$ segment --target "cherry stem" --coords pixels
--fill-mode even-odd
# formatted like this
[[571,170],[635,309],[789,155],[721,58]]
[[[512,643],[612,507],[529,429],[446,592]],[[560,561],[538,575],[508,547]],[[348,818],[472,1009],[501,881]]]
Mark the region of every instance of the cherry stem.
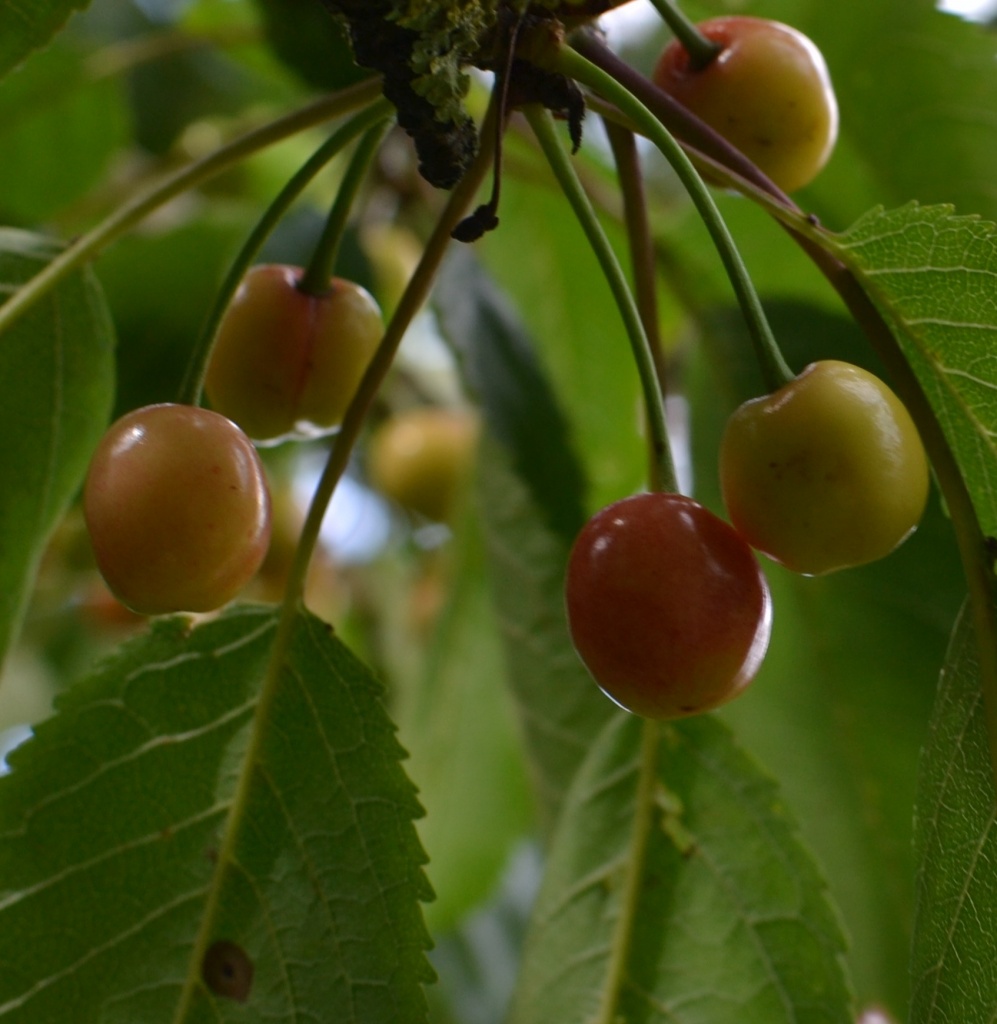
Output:
[[175,197],[210,180],[263,149],[304,130],[369,105],[380,96],[381,84],[380,79],[371,79],[324,97],[239,137],[209,155],[174,172],[119,206],[107,217],[68,246],[36,275],[23,284],[0,308],[0,334],[72,272],[97,256],[105,248]]
[[652,490],[678,491],[678,486],[668,436],[663,393],[656,370],[654,356],[636,304],[618,260],[555,128],[551,115],[539,104],[530,104],[524,107],[524,112],[537,139],[597,258],[620,312],[635,359],[642,389],[648,421],[652,463],[650,486]]
[[375,123],[384,121],[392,109],[386,100],[378,100],[339,129],[313,154],[289,180],[258,221],[230,266],[215,296],[213,304],[189,360],[178,398],[181,403],[197,405],[201,402],[205,375],[219,325],[238,287],[266,240],[292,204],[321,170],[359,134],[367,129],[379,139],[383,125]]
[[[644,182],[634,133],[604,118],[604,124],[614,157],[623,203],[623,210],[634,284],[634,296],[647,339],[660,392],[667,397],[667,366],[660,335],[657,294],[654,241],[650,227]],[[654,461],[652,456],[652,477],[654,472]]]
[[698,71],[708,66],[722,50],[722,46],[704,35],[700,30],[684,13],[673,0],[650,0],[653,5],[681,44],[689,54],[691,68]]
[[772,333],[752,281],[726,224],[704,182],[677,140],[628,89],[583,56],[570,48],[562,47],[555,60],[556,69],[586,85],[616,105],[665,156],[688,192],[715,245],[741,308],[764,380],[770,391],[774,391],[795,378],[784,358]]
[[[344,232],[361,185],[365,179],[369,166],[383,138],[387,126],[386,111],[379,122],[369,128],[357,146],[341,182],[321,236],[310,261],[297,286],[301,292],[314,296],[321,296],[329,292],[329,283],[335,269]],[[386,107],[388,101],[382,101]]]
[[[485,178],[491,163],[494,140],[493,122],[497,110],[493,103],[481,131],[481,144],[475,160],[451,193],[410,279],[386,328],[385,333],[347,409],[340,429],[333,439],[328,459],[313,496],[302,529],[289,574],[282,614],[281,634],[289,637],[303,593],[309,563],[317,543],[323,519],[336,486],[346,469],[351,454],[373,402],[393,362],[399,346],[409,325],[426,300],[451,238],[451,232],[470,204]],[[279,671],[276,654],[274,672]]]

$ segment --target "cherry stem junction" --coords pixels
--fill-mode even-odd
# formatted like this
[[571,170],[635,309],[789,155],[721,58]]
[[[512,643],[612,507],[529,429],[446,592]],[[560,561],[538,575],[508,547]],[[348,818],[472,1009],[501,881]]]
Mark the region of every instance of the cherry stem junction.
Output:
[[392,109],[386,100],[379,100],[353,118],[329,137],[289,180],[258,221],[231,264],[219,289],[189,360],[178,398],[179,403],[200,404],[207,367],[219,325],[238,287],[266,240],[292,204],[321,170],[361,132],[368,130],[380,139],[381,125]]
[[690,64],[693,70],[701,70],[708,66],[720,52],[722,48],[719,44],[707,38],[684,13],[673,0],[651,0],[652,4],[690,56]]
[[561,142],[550,114],[538,104],[529,104],[523,110],[536,137],[598,260],[619,309],[638,369],[648,420],[652,465],[650,485],[652,490],[678,491],[678,485],[668,438],[664,399],[651,348],[636,304],[616,255],[581,184],[565,148]]
[[371,162],[383,138],[388,122],[383,113],[380,122],[370,127],[360,141],[352,157],[341,182],[321,236],[310,261],[298,285],[299,290],[306,294],[320,297],[328,292],[330,280],[334,272],[344,232],[361,185],[365,178]]

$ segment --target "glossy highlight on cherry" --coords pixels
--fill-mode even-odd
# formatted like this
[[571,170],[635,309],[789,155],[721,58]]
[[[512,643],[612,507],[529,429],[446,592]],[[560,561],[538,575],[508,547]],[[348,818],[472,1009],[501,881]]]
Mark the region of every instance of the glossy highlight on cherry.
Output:
[[634,713],[653,719],[679,718],[715,709],[743,692],[759,670],[770,638],[772,611],[768,585],[748,544],[726,523],[696,501],[682,495],[656,492],[628,497],[601,510],[584,527],[571,550],[566,579],[566,607],[572,642],[597,683],[617,704]]

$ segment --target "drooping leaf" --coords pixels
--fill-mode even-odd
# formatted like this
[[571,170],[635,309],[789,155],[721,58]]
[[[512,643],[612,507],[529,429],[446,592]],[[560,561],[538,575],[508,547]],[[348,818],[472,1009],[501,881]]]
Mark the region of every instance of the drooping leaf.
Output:
[[584,523],[586,480],[572,448],[569,427],[536,355],[532,340],[510,303],[483,267],[464,250],[453,251],[436,284],[435,301],[443,333],[460,358],[466,384],[480,399],[489,430],[509,453],[517,473],[524,481],[550,528],[570,544]]
[[[639,381],[618,309],[581,230],[559,191],[541,181],[520,182],[510,179],[502,185],[501,226],[479,242],[483,263],[511,301],[530,337],[542,370],[555,384],[559,403],[570,426],[571,441],[583,455],[589,481],[583,504],[588,513],[641,487],[645,478],[647,461],[639,434],[640,416]],[[615,225],[606,225],[614,242],[621,242]]]
[[[92,272],[82,271],[71,276],[0,337],[0,433],[4,439],[0,451],[0,660],[15,636],[37,563],[47,537],[79,487],[91,453],[109,419],[113,390],[113,330],[100,287]],[[4,297],[42,268],[58,251],[56,244],[26,232],[0,228],[0,296]]]
[[854,1019],[842,964],[843,940],[819,873],[797,837],[795,826],[774,784],[737,748],[727,730],[711,715],[658,726],[620,712],[606,726],[575,779],[556,832],[526,946],[510,1024],[581,1024],[592,1021],[688,1022],[692,1024],[851,1024]]
[[543,830],[550,830],[575,770],[613,706],[596,688],[570,643],[564,609],[563,578],[570,545],[584,521],[583,478],[563,414],[525,330],[494,283],[472,260],[452,259],[437,291],[442,326],[460,358],[465,381],[480,400],[486,426],[476,490],[488,552],[488,568],[504,642],[507,671],[526,742],[526,754]]
[[997,1016],[997,888],[994,866],[997,861],[997,833],[995,829],[995,793],[985,723],[972,617],[966,611],[957,624],[947,662],[942,672],[938,698],[920,766],[914,848],[918,859],[917,900],[911,965],[912,991],[911,1024],[984,1024]]
[[192,630],[183,619],[164,620],[64,696],[56,715],[10,758],[13,771],[0,782],[0,1020],[28,1024],[72,1018],[116,1024],[139,1021],[425,1020],[426,936],[417,903],[428,895],[412,820],[420,810],[398,761],[403,754],[380,704],[380,686],[317,618],[300,613],[274,690],[262,689],[275,637],[275,612],[249,607]]
[[893,330],[934,409],[963,472],[985,532],[997,532],[997,361],[992,354],[997,340],[997,306],[993,299],[997,278],[997,226],[974,217],[956,216],[948,206],[926,207],[912,204],[893,211],[874,210],[862,218],[849,231],[832,239],[832,249],[853,271]]
[[17,0],[0,0],[0,76],[4,75],[35,49],[47,43],[61,28],[72,13],[88,6],[89,0],[31,0],[30,4]]

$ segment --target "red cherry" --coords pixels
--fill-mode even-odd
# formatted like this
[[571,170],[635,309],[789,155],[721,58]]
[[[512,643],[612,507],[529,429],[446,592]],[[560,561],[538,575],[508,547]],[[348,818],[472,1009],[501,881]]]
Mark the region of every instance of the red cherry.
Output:
[[581,530],[570,555],[565,586],[570,635],[580,656],[602,690],[623,708],[652,719],[670,719],[704,712],[720,706],[742,692],[758,671],[768,644],[771,622],[771,604],[767,583],[749,546],[729,525],[692,499],[677,494],[649,493],[626,498],[601,510]]

